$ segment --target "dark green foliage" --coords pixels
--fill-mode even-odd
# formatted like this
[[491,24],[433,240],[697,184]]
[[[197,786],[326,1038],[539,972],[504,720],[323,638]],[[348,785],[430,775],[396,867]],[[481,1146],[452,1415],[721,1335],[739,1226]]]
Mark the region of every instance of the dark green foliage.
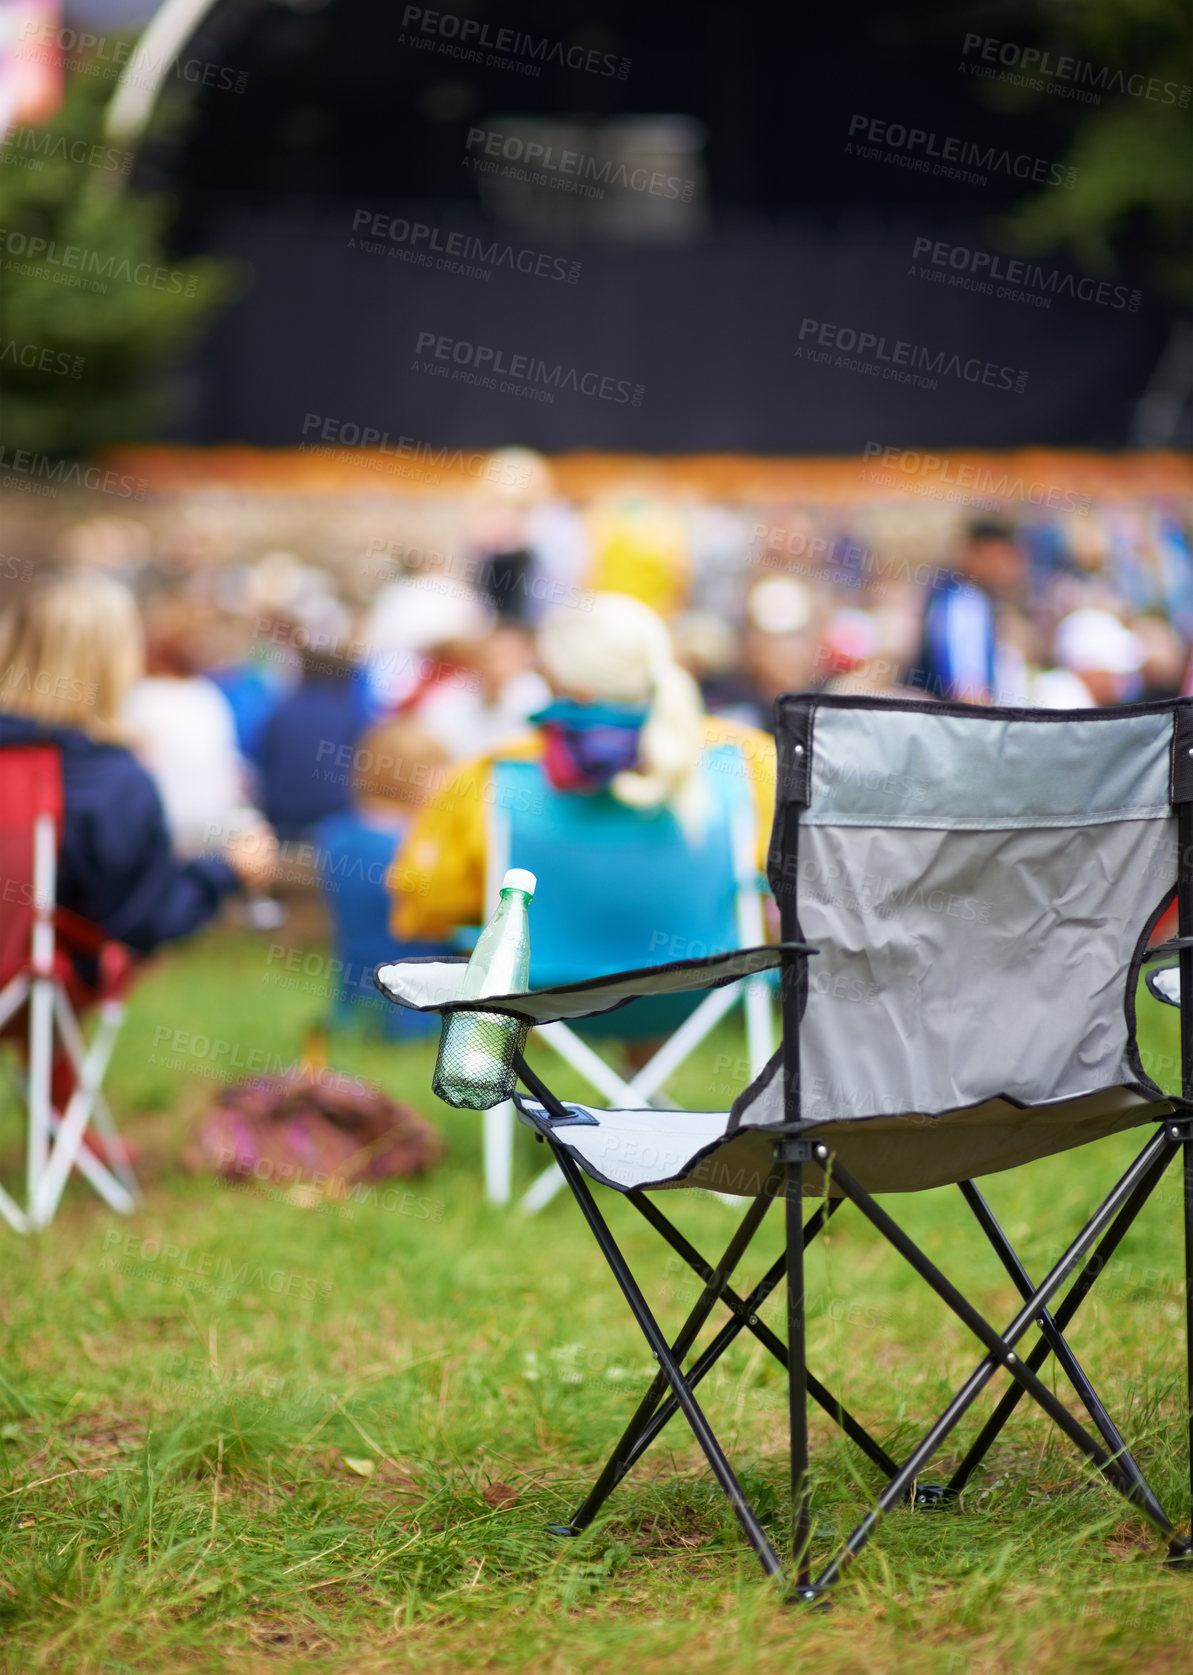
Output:
[[129,188],[132,153],[102,136],[102,119],[112,82],[82,74],[70,80],[65,105],[48,125],[11,131],[0,155],[0,443],[55,456],[82,454],[103,446],[152,435],[178,402],[169,372],[213,308],[231,289],[226,266],[208,259],[179,263],[166,248],[169,205]]

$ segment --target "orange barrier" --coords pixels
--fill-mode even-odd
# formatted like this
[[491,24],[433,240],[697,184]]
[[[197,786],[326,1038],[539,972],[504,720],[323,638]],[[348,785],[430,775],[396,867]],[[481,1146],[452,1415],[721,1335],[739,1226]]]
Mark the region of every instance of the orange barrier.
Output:
[[[771,502],[850,503],[898,499],[989,500],[1064,510],[1078,496],[1094,501],[1193,494],[1193,455],[1173,451],[1107,454],[1039,448],[986,452],[904,448],[883,450],[871,456],[799,458],[718,454],[661,456],[578,452],[547,457],[559,493],[581,502],[629,483],[725,501],[754,504]],[[106,451],[101,464],[145,481],[154,496],[215,488],[321,495],[459,496],[483,484],[487,450],[412,444],[405,454],[344,447],[270,449],[235,446],[205,448],[155,444],[131,445]]]

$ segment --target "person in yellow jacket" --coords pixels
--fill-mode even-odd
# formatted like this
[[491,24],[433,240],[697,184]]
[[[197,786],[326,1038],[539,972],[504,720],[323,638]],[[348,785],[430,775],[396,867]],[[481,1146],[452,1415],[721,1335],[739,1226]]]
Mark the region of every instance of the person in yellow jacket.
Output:
[[703,753],[716,745],[734,744],[746,766],[756,814],[759,869],[764,870],[775,798],[775,746],[770,734],[705,714],[695,682],[674,660],[669,632],[660,617],[641,601],[613,592],[590,596],[590,609],[570,607],[550,615],[539,634],[539,656],[554,699],[534,717],[535,729],[460,767],[415,819],[389,873],[394,934],[405,940],[441,939],[457,926],[481,924],[485,913],[486,845],[494,760],[539,760],[550,785],[579,795],[607,788],[617,800],[637,809],[671,808],[685,833],[698,833],[704,810],[700,769]]

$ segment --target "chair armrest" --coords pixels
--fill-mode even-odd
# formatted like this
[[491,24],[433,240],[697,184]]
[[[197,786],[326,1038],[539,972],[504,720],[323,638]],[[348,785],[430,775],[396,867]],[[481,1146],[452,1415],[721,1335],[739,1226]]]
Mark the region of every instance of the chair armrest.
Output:
[[818,952],[805,943],[791,942],[730,951],[702,958],[637,969],[540,990],[484,997],[482,1001],[459,998],[467,961],[424,957],[377,967],[374,976],[375,986],[390,1000],[418,1011],[480,1010],[511,1015],[537,1025],[605,1013],[639,998],[716,988],[792,962]]

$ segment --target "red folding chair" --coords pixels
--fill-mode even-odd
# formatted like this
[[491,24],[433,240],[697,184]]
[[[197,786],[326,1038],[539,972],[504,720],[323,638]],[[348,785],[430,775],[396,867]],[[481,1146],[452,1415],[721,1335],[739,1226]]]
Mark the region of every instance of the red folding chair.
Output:
[[[112,1209],[128,1214],[139,1194],[101,1086],[124,1014],[123,996],[134,959],[129,951],[79,916],[55,905],[57,861],[64,815],[60,755],[51,745],[0,748],[0,1034],[20,1040],[27,1070],[20,1087],[29,1114],[25,1209],[0,1186],[0,1215],[18,1232],[28,1232],[52,1221],[71,1169],[77,1169]],[[92,1009],[99,1020],[89,1043],[85,1039],[78,1015]],[[87,1131],[93,1122],[99,1133],[92,1145]],[[76,961],[85,961],[87,976],[81,975]]]

